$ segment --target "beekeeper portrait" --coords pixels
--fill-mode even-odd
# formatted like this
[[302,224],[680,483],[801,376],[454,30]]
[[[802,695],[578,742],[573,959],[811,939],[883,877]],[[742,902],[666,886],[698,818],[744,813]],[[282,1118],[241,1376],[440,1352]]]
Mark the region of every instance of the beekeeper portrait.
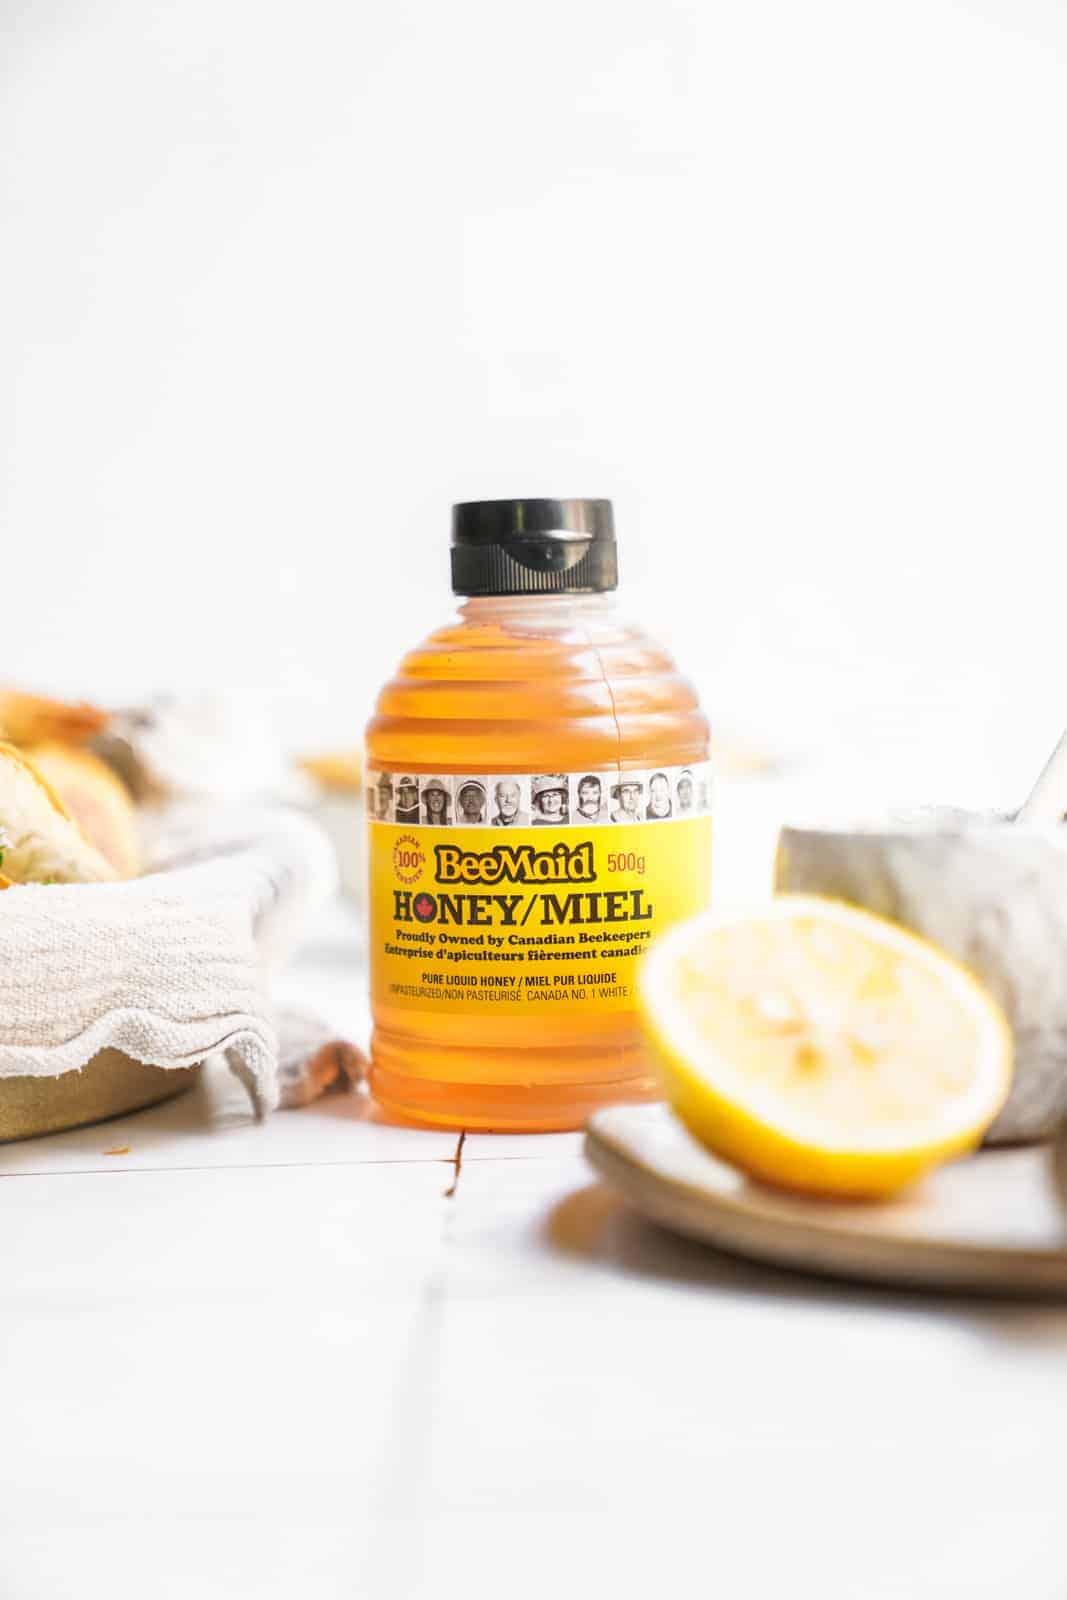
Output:
[[533,777],[531,788],[534,826],[545,825],[562,826],[568,822],[568,789],[566,777],[557,774]]

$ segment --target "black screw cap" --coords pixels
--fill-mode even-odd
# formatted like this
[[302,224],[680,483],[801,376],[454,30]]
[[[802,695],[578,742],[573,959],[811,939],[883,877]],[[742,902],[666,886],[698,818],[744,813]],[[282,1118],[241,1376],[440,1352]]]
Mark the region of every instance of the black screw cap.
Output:
[[518,499],[458,503],[452,509],[452,587],[456,594],[468,596],[606,592],[617,587],[617,559],[612,506],[607,499]]

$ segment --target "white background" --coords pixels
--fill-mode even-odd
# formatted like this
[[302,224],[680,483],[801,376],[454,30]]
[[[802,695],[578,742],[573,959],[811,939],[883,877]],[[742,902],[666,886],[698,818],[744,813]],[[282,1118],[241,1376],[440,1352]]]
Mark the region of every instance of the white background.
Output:
[[1067,711],[1061,655],[1067,411],[1067,9],[1048,0],[743,0],[685,5],[658,0],[301,1],[4,1],[0,88],[0,510],[5,587],[0,677],[123,700],[165,685],[223,685],[271,695],[292,744],[356,737],[377,685],[405,647],[447,614],[447,514],[452,499],[511,494],[607,494],[616,499],[628,603],[671,641],[720,723],[787,751],[839,746],[891,773],[897,754],[927,752],[929,784],[1024,787]]
[[[356,738],[377,685],[406,646],[447,613],[447,509],[461,496],[605,494],[616,499],[628,603],[670,639],[721,725],[889,790],[901,772],[933,794],[1016,798],[1067,717],[1062,556],[1067,519],[1067,7],[1049,0],[536,0],[0,0],[0,679],[125,700],[161,686],[222,686],[269,700],[291,744]],[[1062,1596],[1063,1310],[904,1297],[784,1278],[655,1234],[590,1177],[577,1140],[468,1139],[460,1175],[452,1137],[362,1122],[363,1102],[340,1096],[252,1127],[236,1087],[208,1079],[199,1092],[142,1117],[10,1147],[4,1158],[0,1586],[10,1599],[412,1600],[597,1593],[882,1600]],[[317,939],[286,982],[348,1029],[362,1001],[353,947]],[[738,787],[726,797],[739,839],[774,808]]]

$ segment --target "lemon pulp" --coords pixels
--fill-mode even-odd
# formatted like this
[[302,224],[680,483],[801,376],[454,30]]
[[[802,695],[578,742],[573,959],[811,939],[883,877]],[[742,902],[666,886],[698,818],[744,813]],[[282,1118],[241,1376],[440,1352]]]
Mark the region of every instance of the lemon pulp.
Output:
[[897,1189],[934,1164],[975,1146],[1003,1103],[1010,1082],[1011,1048],[1007,1022],[978,981],[937,949],[885,920],[841,903],[804,896],[781,896],[753,916],[701,916],[669,933],[646,957],[641,982],[642,1017],[669,1098],[692,1131],[718,1153],[764,1181],[831,1194],[880,1195]]

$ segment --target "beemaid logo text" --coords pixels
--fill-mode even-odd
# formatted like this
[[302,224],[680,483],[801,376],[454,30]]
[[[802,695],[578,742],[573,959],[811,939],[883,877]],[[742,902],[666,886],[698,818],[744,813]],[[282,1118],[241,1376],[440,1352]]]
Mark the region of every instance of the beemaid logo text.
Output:
[[[489,929],[552,928],[604,923],[648,922],[655,913],[643,887],[588,888],[597,883],[593,843],[587,840],[571,846],[561,841],[545,848],[501,843],[486,851],[466,849],[457,844],[434,844],[436,892],[393,889],[393,913],[398,939],[408,937],[400,925],[408,924],[475,927]],[[573,935],[523,936],[498,934],[474,935],[476,944],[484,938],[538,945],[543,942],[575,942]],[[433,941],[429,931],[411,937]]]
[[538,849],[531,845],[513,846],[502,843],[487,851],[465,850],[457,845],[446,844],[434,846],[436,883],[492,886],[500,883],[583,884],[596,882],[596,875],[592,841],[585,841],[570,847],[562,841],[547,849]]

